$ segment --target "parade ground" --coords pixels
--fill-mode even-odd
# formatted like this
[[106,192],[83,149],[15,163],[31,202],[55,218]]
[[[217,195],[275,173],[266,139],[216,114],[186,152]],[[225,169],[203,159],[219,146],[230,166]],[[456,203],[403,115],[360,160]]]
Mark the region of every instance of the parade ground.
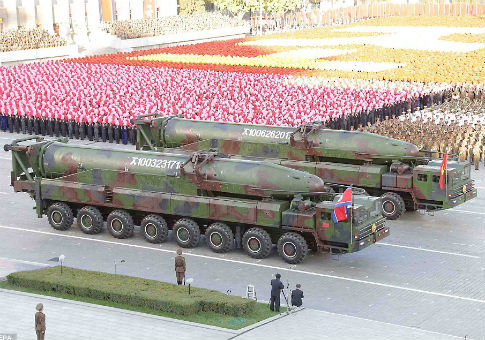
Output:
[[[482,166],[478,171],[472,170],[479,197],[453,209],[437,212],[432,215],[406,212],[399,220],[386,222],[391,228],[391,235],[381,242],[360,252],[346,255],[311,254],[302,265],[288,265],[275,254],[264,260],[251,259],[240,250],[218,255],[207,249],[203,237],[199,247],[183,251],[187,261],[187,277],[194,279],[194,286],[213,289],[233,295],[244,296],[248,284],[254,284],[259,301],[268,301],[270,291],[270,281],[275,273],[280,273],[284,284],[292,288],[299,282],[305,292],[304,309],[293,314],[275,317],[266,323],[235,331],[224,328],[200,325],[133,312],[17,292],[0,290],[0,333],[17,333],[20,339],[34,339],[33,321],[34,307],[39,301],[44,304],[48,322],[47,339],[74,339],[85,333],[84,338],[143,339],[170,338],[254,339],[269,336],[281,339],[303,338],[308,339],[338,338],[343,339],[395,339],[402,338],[425,339],[483,339],[485,335],[485,252],[484,208],[485,171]],[[45,218],[38,219],[33,208],[34,202],[27,194],[14,193],[10,185],[11,153],[3,152],[0,156],[0,236],[0,278],[14,271],[42,268],[58,264],[48,260],[63,254],[65,266],[113,273],[116,260],[118,273],[174,283],[173,260],[177,246],[173,240],[156,246],[145,241],[137,228],[132,238],[121,240],[113,238],[106,231],[97,235],[86,235],[75,226],[63,232],[52,229]],[[0,145],[6,144],[25,135],[0,133]],[[101,143],[70,141],[74,143],[109,145]],[[116,145],[121,148],[135,148],[129,145]]]

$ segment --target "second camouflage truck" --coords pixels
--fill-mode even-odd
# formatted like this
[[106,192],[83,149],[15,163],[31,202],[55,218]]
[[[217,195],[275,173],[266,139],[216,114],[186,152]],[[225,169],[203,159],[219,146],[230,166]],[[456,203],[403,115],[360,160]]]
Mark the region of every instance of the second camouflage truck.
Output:
[[151,119],[147,119],[151,114],[137,118],[137,147],[144,150],[153,150],[164,151],[178,149],[189,152],[213,149],[228,156],[268,160],[284,166],[305,171],[318,176],[337,191],[350,184],[365,189],[369,194],[381,197],[383,214],[389,219],[397,219],[407,210],[431,210],[448,209],[476,197],[477,193],[470,176],[471,167],[468,162],[448,161],[446,186],[441,190],[439,183],[441,159],[431,160],[423,155],[416,146],[410,143],[365,132],[332,130],[326,129],[320,124],[306,124],[297,128],[272,126],[190,120],[175,116],[156,116]]
[[140,231],[148,242],[159,243],[167,241],[170,229],[177,243],[182,247],[197,247],[203,232],[209,248],[216,252],[227,252],[236,244],[242,246],[248,255],[254,258],[263,258],[269,255],[273,244],[277,244],[278,254],[289,263],[302,262],[309,250],[350,253],[361,250],[387,236],[389,231],[381,214],[379,199],[364,194],[354,195],[352,208],[346,220],[334,224],[331,215],[336,203],[341,195],[327,192],[323,181],[315,175],[266,162],[223,158],[213,153],[173,154],[73,145],[58,141],[46,141],[39,138],[24,138],[3,147],[12,154],[11,184],[16,192],[28,192],[35,201],[38,218],[46,215],[53,229],[62,230],[70,229],[76,215],[77,226],[86,234],[95,234],[102,232],[105,220],[109,233],[116,238],[127,238],[134,234],[134,225],[140,225]]

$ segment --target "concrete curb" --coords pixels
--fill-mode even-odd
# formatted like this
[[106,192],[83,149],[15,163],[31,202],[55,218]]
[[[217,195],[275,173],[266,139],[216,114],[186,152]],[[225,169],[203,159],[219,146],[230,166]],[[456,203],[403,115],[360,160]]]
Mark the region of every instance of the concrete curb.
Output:
[[78,45],[67,45],[65,46],[43,48],[26,50],[22,50],[3,52],[0,53],[0,63],[10,62],[14,62],[40,59],[60,57],[63,56],[75,56],[78,52]]
[[280,319],[291,315],[301,311],[305,309],[304,307],[294,308],[291,312],[286,312],[280,313],[272,317],[258,322],[254,324],[250,325],[238,330],[239,333],[232,337],[227,340],[229,340],[233,339],[239,336],[252,330],[260,327]]
[[12,290],[0,288],[0,292],[8,294],[24,296],[35,298],[41,300],[48,300],[65,303],[71,304],[88,308],[92,308],[102,310],[127,314],[135,316],[149,318],[182,325],[201,328],[208,329],[216,331],[223,332],[230,334],[237,335],[242,330],[233,330],[225,328],[186,321],[149,314],[127,310],[118,308],[82,302],[73,300],[65,299],[44,295],[35,294]]

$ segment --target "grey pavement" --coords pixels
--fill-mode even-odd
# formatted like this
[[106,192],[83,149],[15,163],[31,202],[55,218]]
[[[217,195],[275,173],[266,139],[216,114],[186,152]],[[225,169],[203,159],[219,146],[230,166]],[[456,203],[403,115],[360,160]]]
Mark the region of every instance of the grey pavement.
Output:
[[[326,254],[311,254],[302,265],[291,266],[283,262],[274,251],[269,258],[262,260],[251,259],[238,249],[226,254],[215,254],[206,247],[203,238],[198,248],[186,250],[189,277],[193,277],[197,286],[224,291],[231,290],[234,295],[244,295],[246,284],[254,284],[259,298],[267,301],[269,280],[278,271],[291,286],[301,283],[305,292],[304,304],[307,308],[365,320],[372,329],[376,322],[414,328],[461,337],[485,339],[485,171],[482,166],[479,171],[472,171],[479,197],[456,208],[429,215],[416,213],[406,213],[400,220],[387,222],[391,229],[391,235],[379,243],[360,252],[337,257]],[[54,264],[46,260],[61,254],[66,255],[66,265],[84,269],[114,272],[113,261],[123,259],[127,261],[117,269],[122,274],[174,282],[173,261],[176,244],[172,241],[159,245],[147,244],[136,228],[134,237],[124,240],[113,239],[106,231],[98,235],[84,235],[75,225],[69,230],[63,232],[52,229],[45,218],[38,219],[32,209],[34,203],[27,194],[14,193],[9,185],[10,153],[2,152],[0,158],[0,256],[4,260],[4,265],[15,270]],[[24,135],[0,133],[0,150],[2,144]],[[133,146],[105,144],[131,150]],[[0,274],[11,269],[3,268]],[[90,142],[73,141],[85,144]]]
[[371,339],[382,340],[416,339],[429,340],[457,340],[457,337],[427,331],[415,328],[406,327],[316,310],[304,309],[288,314],[280,314],[270,319],[237,331],[223,328],[204,325],[114,308],[8,290],[0,289],[0,320],[5,322],[0,323],[0,333],[12,333],[17,334],[18,339],[26,340],[35,339],[33,324],[36,303],[44,303],[46,318],[46,339],[73,340],[87,339],[91,340],[112,339],[169,339],[173,340],[184,339],[231,339],[250,340],[267,338],[270,333],[273,339],[340,339],[367,340]]

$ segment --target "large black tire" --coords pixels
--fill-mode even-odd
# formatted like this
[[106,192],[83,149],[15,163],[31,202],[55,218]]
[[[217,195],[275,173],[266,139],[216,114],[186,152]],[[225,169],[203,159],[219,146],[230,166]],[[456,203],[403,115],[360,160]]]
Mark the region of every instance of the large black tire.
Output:
[[197,246],[200,240],[200,229],[196,222],[190,219],[186,218],[182,218],[175,223],[173,227],[173,234],[175,238],[177,243],[180,247],[187,248],[193,248]]
[[267,257],[271,253],[272,245],[271,237],[269,235],[266,231],[260,228],[251,228],[245,232],[242,239],[243,248],[249,256],[254,258],[261,259]]
[[50,205],[47,211],[47,215],[49,223],[54,229],[62,231],[69,229],[72,226],[74,219],[73,213],[71,209],[67,204],[61,202],[57,202]]
[[405,202],[401,196],[393,192],[386,192],[381,196],[382,200],[382,215],[388,219],[395,220],[399,218],[405,211]]
[[129,213],[123,210],[114,210],[108,215],[107,222],[107,228],[111,235],[116,238],[123,239],[133,236],[134,226],[133,220]]
[[230,227],[223,223],[217,222],[210,225],[207,229],[205,233],[206,242],[209,248],[213,251],[217,253],[225,253],[231,250],[234,242],[234,236],[232,231]]
[[160,243],[165,242],[168,238],[168,229],[167,222],[159,215],[152,214],[147,216],[142,220],[141,225],[141,229],[143,232],[146,240],[151,243]]
[[287,232],[280,237],[277,244],[278,254],[283,258],[286,263],[294,264],[301,263],[305,258],[308,252],[308,246],[306,241],[303,236],[297,233],[291,232]]
[[103,226],[103,217],[101,213],[97,208],[90,206],[85,206],[78,211],[77,216],[77,224],[81,231],[87,234],[98,234],[102,232]]

